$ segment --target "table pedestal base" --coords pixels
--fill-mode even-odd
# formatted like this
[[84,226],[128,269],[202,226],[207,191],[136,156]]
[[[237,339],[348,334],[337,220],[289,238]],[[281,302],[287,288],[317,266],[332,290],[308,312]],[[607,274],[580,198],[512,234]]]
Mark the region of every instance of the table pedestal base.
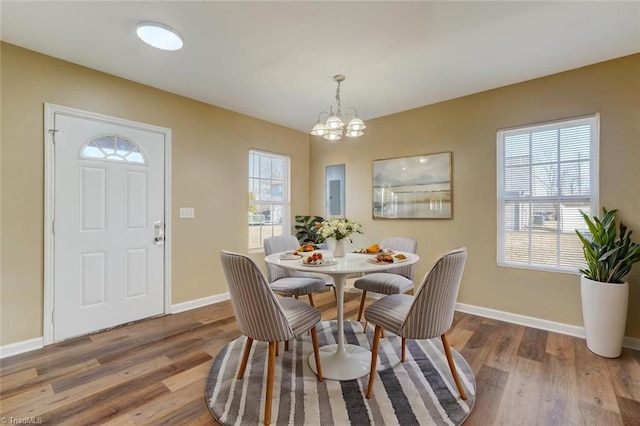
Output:
[[[344,345],[344,350],[338,350],[338,344],[333,344],[319,348],[321,364],[324,379],[338,380],[342,381],[356,379],[369,374],[371,357],[371,351],[360,346],[349,344]],[[315,354],[312,353],[309,359],[309,365],[313,372],[317,374],[315,359]]]

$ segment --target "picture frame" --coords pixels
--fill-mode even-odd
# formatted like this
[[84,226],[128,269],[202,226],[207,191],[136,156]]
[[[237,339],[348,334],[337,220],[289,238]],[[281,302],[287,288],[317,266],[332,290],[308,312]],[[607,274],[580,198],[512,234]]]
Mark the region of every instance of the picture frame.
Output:
[[414,156],[373,160],[373,188],[372,211],[373,219],[451,219],[453,215],[452,166],[452,151]]

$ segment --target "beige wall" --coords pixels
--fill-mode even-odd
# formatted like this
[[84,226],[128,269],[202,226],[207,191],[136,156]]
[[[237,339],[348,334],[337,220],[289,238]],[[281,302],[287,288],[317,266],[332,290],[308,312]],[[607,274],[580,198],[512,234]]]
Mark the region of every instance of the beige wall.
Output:
[[[489,91],[368,121],[365,137],[331,143],[312,137],[311,152],[311,211],[319,215],[324,212],[324,169],[329,164],[346,163],[346,216],[363,223],[365,235],[357,237],[360,244],[373,243],[386,236],[415,236],[419,242],[419,254],[423,258],[416,273],[419,280],[439,254],[465,244],[470,251],[459,298],[459,302],[575,325],[582,325],[578,275],[542,272],[496,266],[496,133],[498,129],[600,112],[600,204],[610,209],[617,208],[623,221],[634,231],[635,241],[640,240],[640,55],[634,55],[555,75]],[[371,219],[372,160],[442,152],[453,151],[453,180],[454,216],[452,220],[380,221]],[[636,265],[628,280],[631,284],[626,334],[640,339],[640,265]]]
[[[309,142],[306,134],[55,59],[3,43],[1,47],[1,179],[1,227],[0,346],[42,336],[43,282],[43,160],[43,104],[47,102],[152,124],[172,129],[173,193],[173,229],[172,300],[174,304],[225,292],[227,288],[218,259],[222,248],[246,253],[247,241],[246,212],[246,169],[248,148],[257,148],[290,155],[292,160],[292,214],[306,213],[308,209],[308,180]],[[177,219],[179,206],[195,207],[196,218],[192,220]]]
[[[459,298],[462,302],[581,326],[578,276],[496,267],[496,129],[597,112],[601,114],[600,205],[620,209],[623,220],[640,236],[640,95],[640,54],[369,121],[365,137],[331,144],[313,139],[310,151],[305,134],[2,43],[0,52],[1,166],[0,346],[42,336],[43,260],[43,103],[48,102],[171,128],[173,132],[173,271],[172,304],[179,303],[227,291],[217,258],[220,248],[246,252],[246,198],[236,196],[246,191],[246,150],[251,147],[289,154],[293,162],[292,214],[324,214],[324,167],[329,164],[347,163],[347,215],[365,224],[365,234],[356,236],[356,246],[392,235],[413,235],[419,240],[420,263],[417,276],[421,276],[441,252],[465,244],[471,252]],[[453,150],[454,190],[454,220],[437,221],[372,221],[371,216],[371,171],[373,159],[415,155]],[[631,287],[627,335],[640,337],[640,266],[628,277]],[[179,206],[195,206],[196,220],[180,220],[175,216]],[[313,195],[309,209],[308,188]]]

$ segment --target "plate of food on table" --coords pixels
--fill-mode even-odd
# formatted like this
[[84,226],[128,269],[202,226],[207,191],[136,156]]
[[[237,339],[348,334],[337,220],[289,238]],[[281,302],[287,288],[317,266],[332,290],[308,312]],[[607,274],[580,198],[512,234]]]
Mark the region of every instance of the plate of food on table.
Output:
[[296,250],[297,252],[302,253],[311,252],[319,249],[320,248],[316,245],[311,243],[304,243]]
[[296,250],[292,251],[288,251],[280,255],[280,259],[283,260],[294,260],[301,259],[303,256]]
[[401,253],[395,254],[380,254],[366,260],[370,263],[381,265],[387,264],[391,264],[405,262],[409,260],[407,256]]
[[328,259],[323,257],[322,253],[316,252],[302,259],[302,264],[305,266],[326,266],[333,265],[337,264],[337,261],[333,259]]
[[388,248],[383,248],[378,245],[378,244],[374,244],[366,248],[358,249],[355,250],[354,253],[371,255],[386,254],[393,254],[394,252],[392,249]]

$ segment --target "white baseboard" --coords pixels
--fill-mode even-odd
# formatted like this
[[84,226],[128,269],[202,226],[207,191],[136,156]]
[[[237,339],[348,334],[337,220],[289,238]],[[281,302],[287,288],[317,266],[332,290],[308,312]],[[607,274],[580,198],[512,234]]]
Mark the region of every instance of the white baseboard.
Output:
[[[44,338],[41,337],[36,338],[0,346],[0,359],[11,356],[16,355],[38,349],[44,347]],[[171,313],[173,314],[190,310],[229,300],[230,298],[229,292],[177,304],[171,306]]]
[[[583,327],[575,326],[528,316],[461,303],[456,303],[456,310],[466,313],[545,330],[573,336],[581,338],[585,338],[585,332]],[[0,359],[30,351],[42,348],[44,344],[43,336],[2,346],[0,346]],[[177,304],[171,306],[171,313],[178,313],[206,306],[231,299],[228,292]],[[622,343],[624,347],[636,350],[640,350],[640,339],[627,336]]]
[[640,351],[640,339],[627,336],[626,335],[623,341],[623,347],[624,347]]
[[202,298],[180,303],[171,306],[171,313],[173,314],[182,312],[206,306],[228,300],[230,300],[230,296],[228,292],[219,294]]
[[35,338],[6,345],[0,346],[0,359],[3,358],[42,348],[44,345],[44,341],[43,337]]
[[[472,305],[461,303],[456,303],[456,310],[462,312],[507,322],[572,336],[584,339],[586,336],[584,327],[571,325],[523,315]],[[636,350],[640,350],[640,339],[626,336],[623,342],[624,347]]]

